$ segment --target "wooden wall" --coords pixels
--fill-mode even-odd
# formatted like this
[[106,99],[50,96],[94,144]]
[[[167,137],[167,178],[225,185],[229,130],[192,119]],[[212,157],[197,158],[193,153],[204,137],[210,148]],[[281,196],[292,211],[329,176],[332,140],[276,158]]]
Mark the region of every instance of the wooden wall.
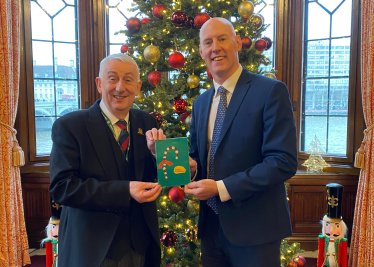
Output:
[[[353,221],[355,201],[358,181],[358,176],[354,175],[326,173],[318,175],[307,174],[301,171],[288,181],[289,184],[288,193],[293,231],[293,235],[289,238],[291,242],[301,242],[301,248],[309,251],[317,249],[317,238],[322,228],[319,222],[326,213],[326,184],[331,183],[338,183],[344,186],[342,213],[343,218],[347,225],[350,237]],[[23,174],[21,182],[23,195],[26,226],[30,248],[38,248],[41,240],[45,238],[44,229],[48,222],[50,215],[50,209],[48,189],[49,185],[49,173],[44,172],[39,173]]]

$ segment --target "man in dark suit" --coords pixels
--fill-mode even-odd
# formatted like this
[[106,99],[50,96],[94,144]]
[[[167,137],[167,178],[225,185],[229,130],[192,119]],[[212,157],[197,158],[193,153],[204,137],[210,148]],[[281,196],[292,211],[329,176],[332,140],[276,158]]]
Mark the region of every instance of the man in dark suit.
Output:
[[160,266],[160,250],[158,220],[155,200],[161,191],[161,186],[154,182],[157,177],[155,158],[151,153],[155,153],[154,140],[161,140],[165,138],[154,117],[144,111],[129,109],[140,91],[139,68],[130,56],[118,54],[109,56],[101,62],[99,76],[96,80],[97,89],[103,98],[88,109],[70,113],[56,120],[52,129],[53,146],[50,161],[50,174],[51,178],[50,193],[53,199],[63,207],[60,222],[58,267],[127,267]]
[[291,235],[290,217],[284,182],[295,174],[297,167],[296,129],[287,88],[282,82],[249,72],[239,64],[238,53],[242,46],[240,37],[235,35],[234,28],[228,20],[221,18],[212,18],[205,23],[200,31],[200,53],[212,74],[215,86],[199,96],[193,103],[192,118],[190,129],[191,139],[190,155],[198,164],[197,182],[192,182],[185,187],[185,192],[200,200],[200,214],[198,228],[198,235],[201,239],[202,265],[206,267],[225,267],[229,266],[242,267],[280,267],[280,247],[281,239]]

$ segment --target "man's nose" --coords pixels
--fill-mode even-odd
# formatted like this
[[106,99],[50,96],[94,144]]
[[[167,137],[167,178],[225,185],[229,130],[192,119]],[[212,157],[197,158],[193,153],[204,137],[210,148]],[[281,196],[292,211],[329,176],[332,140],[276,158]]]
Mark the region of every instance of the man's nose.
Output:
[[116,91],[120,92],[124,92],[126,89],[125,82],[121,80],[117,83],[116,87]]
[[219,42],[215,41],[213,41],[212,46],[212,50],[215,52],[217,52],[221,50],[221,46],[220,46]]

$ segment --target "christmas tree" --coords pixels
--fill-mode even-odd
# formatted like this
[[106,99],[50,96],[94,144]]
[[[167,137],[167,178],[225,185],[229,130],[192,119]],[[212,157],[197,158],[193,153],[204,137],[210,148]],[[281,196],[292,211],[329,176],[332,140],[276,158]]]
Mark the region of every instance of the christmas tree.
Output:
[[324,153],[320,146],[321,145],[317,137],[318,136],[315,136],[310,144],[311,146],[308,152],[310,152],[309,158],[301,165],[307,167],[307,172],[312,173],[322,173],[324,167],[330,167],[331,165],[327,163],[326,162],[321,155]]
[[[251,2],[234,0],[150,0],[146,1],[134,1],[133,8],[129,11],[137,12],[137,17],[129,18],[124,29],[116,34],[126,34],[127,42],[121,46],[121,52],[132,54],[140,69],[142,85],[142,91],[135,101],[135,107],[150,113],[155,116],[168,138],[188,136],[191,109],[194,99],[214,84],[206,66],[199,53],[199,30],[210,17],[222,17],[231,21],[237,34],[242,38],[243,47],[239,54],[239,59],[242,66],[252,72],[275,78],[274,71],[265,73],[261,66],[269,65],[271,61],[261,53],[272,47],[272,40],[261,33],[270,25],[264,24],[264,19],[261,14],[253,14],[254,8],[262,0],[256,0]],[[198,214],[198,200],[185,196],[181,187],[165,188],[157,200],[162,248],[162,259],[161,266],[200,266],[200,244],[196,238]],[[292,248],[292,252],[296,253],[300,250]],[[286,255],[287,259],[293,255]]]

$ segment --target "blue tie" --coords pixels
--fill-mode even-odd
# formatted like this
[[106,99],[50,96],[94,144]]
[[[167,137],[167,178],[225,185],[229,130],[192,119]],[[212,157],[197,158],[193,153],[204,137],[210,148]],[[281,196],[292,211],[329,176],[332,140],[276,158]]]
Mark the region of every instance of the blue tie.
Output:
[[[220,94],[220,99],[217,111],[214,127],[211,145],[209,163],[209,174],[208,178],[211,179],[215,180],[214,177],[214,158],[216,151],[219,137],[222,126],[227,108],[227,98],[226,94],[227,90],[222,86],[221,85],[218,89],[218,90]],[[211,207],[216,214],[218,214],[218,211],[215,197],[213,197],[207,200],[207,204]]]

